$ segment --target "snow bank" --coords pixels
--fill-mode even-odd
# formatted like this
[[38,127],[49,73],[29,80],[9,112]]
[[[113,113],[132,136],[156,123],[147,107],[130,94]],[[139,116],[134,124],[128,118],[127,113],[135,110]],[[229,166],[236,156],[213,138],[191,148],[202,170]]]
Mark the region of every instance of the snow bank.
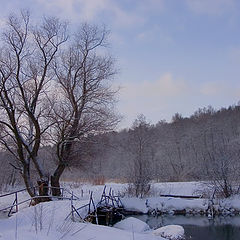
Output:
[[161,194],[168,195],[186,195],[188,196],[199,195],[199,191],[200,191],[206,188],[206,183],[202,182],[166,182],[162,183],[153,183],[153,187],[156,192]]
[[173,240],[177,240],[184,239],[184,228],[182,226],[178,225],[169,225],[157,229],[153,231],[153,233],[154,235],[163,237],[169,239]]
[[121,199],[122,202],[125,209],[125,210],[139,212],[144,213],[148,213],[148,207],[146,205],[146,199],[132,198],[127,198],[129,197]]
[[150,211],[154,209],[154,210],[162,212],[164,212],[181,211],[186,210],[187,213],[194,212],[198,213],[198,212],[202,211],[206,211],[208,208],[208,201],[205,199],[185,199],[181,198],[163,197],[157,197],[159,198],[153,197],[155,198],[149,198],[147,202],[147,205]]
[[150,197],[145,199],[131,198],[124,198],[123,197],[122,202],[126,210],[139,212],[144,213],[153,212],[151,211],[156,211],[160,213],[173,213],[173,215],[175,211],[186,211],[186,213],[194,213],[205,212],[208,208],[208,200],[204,199],[185,199],[181,198],[163,197]]
[[231,210],[231,209],[235,209],[236,211],[240,211],[240,196],[238,195],[232,197],[231,198],[225,199],[223,199],[219,201],[219,205],[220,209],[224,209],[232,211]]
[[129,217],[115,224],[114,227],[119,229],[126,230],[128,231],[141,233],[146,231],[150,230],[150,227],[144,222],[138,219],[133,217]]

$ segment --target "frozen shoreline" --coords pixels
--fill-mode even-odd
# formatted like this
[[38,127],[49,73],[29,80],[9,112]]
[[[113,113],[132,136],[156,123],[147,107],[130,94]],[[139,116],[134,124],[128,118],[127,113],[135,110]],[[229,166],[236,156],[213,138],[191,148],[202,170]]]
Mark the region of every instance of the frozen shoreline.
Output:
[[166,214],[173,215],[204,215],[208,217],[212,217],[212,215],[223,216],[231,216],[240,215],[240,196],[235,196],[228,199],[214,199],[213,202],[208,199],[189,199],[158,197],[152,197],[140,199],[136,198],[123,198],[122,202],[126,209],[127,210],[134,211],[140,214],[147,214],[162,215]]

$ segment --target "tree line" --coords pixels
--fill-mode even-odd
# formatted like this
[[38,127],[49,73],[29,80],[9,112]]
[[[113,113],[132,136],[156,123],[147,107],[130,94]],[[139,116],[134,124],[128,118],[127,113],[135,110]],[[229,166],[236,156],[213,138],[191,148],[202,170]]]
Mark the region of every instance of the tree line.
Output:
[[[225,197],[227,197],[239,191],[240,181],[240,121],[240,105],[235,105],[228,108],[223,108],[219,110],[214,110],[211,106],[197,110],[191,117],[184,118],[178,113],[174,115],[171,122],[160,121],[156,124],[150,124],[142,114],[134,122],[131,128],[117,132],[113,132],[97,136],[95,144],[91,144],[93,149],[89,155],[90,160],[85,162],[84,167],[80,166],[76,173],[79,171],[88,178],[100,177],[103,176],[107,179],[112,179],[116,181],[134,183],[134,187],[135,195],[139,195],[149,189],[149,184],[151,180],[158,181],[207,181],[212,183],[217,193]],[[76,163],[83,162],[76,159]]]
[[[217,193],[222,196],[227,197],[239,191],[240,179],[240,163],[239,159],[240,155],[240,125],[239,121],[240,115],[240,106],[236,105],[216,110],[210,107],[197,110],[191,117],[184,118],[179,114],[174,115],[171,122],[161,121],[155,124],[150,124],[143,115],[138,116],[129,129],[124,129],[120,131],[111,131],[107,133],[94,134],[90,134],[75,144],[67,170],[62,176],[62,180],[79,182],[86,181],[93,181],[96,183],[104,183],[104,181],[126,182],[130,184],[132,193],[139,197],[149,190],[151,181],[208,181],[213,185]],[[3,182],[13,184],[20,181],[17,170],[8,164],[14,162],[10,155],[2,152],[0,157],[4,167],[5,171],[1,171],[0,176]],[[45,169],[49,169],[47,173],[50,177],[58,162],[55,154],[56,146],[45,146],[40,149],[39,156]],[[32,168],[33,175],[36,170]]]

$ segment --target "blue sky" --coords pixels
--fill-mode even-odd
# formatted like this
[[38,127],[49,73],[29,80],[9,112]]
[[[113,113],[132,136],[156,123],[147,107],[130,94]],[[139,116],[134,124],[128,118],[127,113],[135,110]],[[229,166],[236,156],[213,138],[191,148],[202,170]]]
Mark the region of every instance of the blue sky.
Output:
[[240,1],[236,0],[20,0],[1,0],[0,24],[9,13],[22,8],[29,8],[33,18],[40,18],[43,14],[56,16],[70,21],[75,26],[84,21],[106,25],[111,31],[110,39],[112,52],[117,60],[117,66],[120,72],[116,78],[115,84],[120,86],[118,110],[124,117],[120,127],[129,127],[138,114],[143,113],[153,124],[162,119],[170,120],[174,113],[178,112],[187,117],[200,107],[211,105],[216,108],[225,107],[238,102],[240,98]]

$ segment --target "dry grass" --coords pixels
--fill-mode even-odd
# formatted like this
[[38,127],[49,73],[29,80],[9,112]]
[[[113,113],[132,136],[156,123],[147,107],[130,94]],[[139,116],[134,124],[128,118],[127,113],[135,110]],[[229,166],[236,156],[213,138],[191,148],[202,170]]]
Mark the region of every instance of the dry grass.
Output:
[[121,184],[128,183],[127,180],[128,179],[119,179],[105,178],[105,176],[96,176],[87,178],[75,177],[68,177],[66,176],[61,179],[62,182],[69,183],[75,183],[73,184],[77,186],[77,185],[86,184],[99,185],[103,185],[107,183],[119,183]]
[[106,181],[104,176],[97,176],[93,178],[91,182],[93,185],[104,185]]

